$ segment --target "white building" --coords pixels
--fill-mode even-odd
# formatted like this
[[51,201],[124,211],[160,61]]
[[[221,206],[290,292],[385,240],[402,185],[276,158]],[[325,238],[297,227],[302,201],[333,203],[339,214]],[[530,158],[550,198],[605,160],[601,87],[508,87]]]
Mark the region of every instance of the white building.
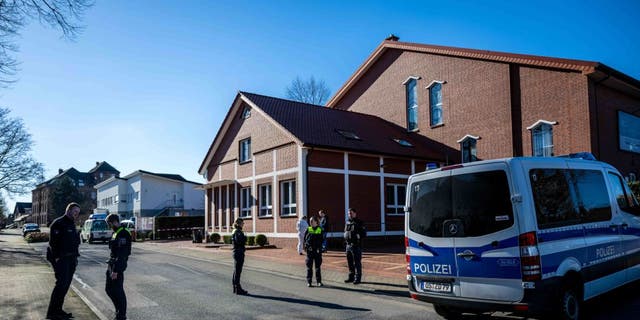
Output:
[[204,190],[195,188],[201,186],[200,183],[189,181],[177,174],[162,174],[139,170],[123,177],[112,177],[96,185],[97,193],[97,208],[106,210],[110,213],[119,213],[123,218],[140,217],[153,217],[161,215],[169,215],[173,216],[180,215],[185,216],[204,215]]

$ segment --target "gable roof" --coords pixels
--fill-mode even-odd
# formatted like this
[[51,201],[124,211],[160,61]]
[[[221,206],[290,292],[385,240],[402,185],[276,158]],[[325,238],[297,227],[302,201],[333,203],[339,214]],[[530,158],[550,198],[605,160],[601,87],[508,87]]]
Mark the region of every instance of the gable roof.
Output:
[[27,212],[24,210],[28,209],[31,209],[32,207],[32,203],[28,202],[17,202],[15,203],[14,214],[17,213],[24,214]]
[[[436,151],[435,142],[417,133],[409,132],[404,128],[376,116],[360,113],[329,108],[321,106],[246,92],[240,92],[239,97],[266,115],[268,119],[274,122],[287,133],[293,136],[300,145],[308,147],[318,147],[348,151],[424,159],[439,160],[444,156]],[[201,173],[209,163],[217,146],[216,140],[220,139],[224,135],[225,125],[223,124],[200,168]],[[403,146],[393,139],[405,140],[410,143],[411,147]],[[349,137],[349,132],[358,137]]]
[[138,170],[120,179],[126,180],[130,178],[139,174],[144,174],[172,180],[181,182],[185,182],[195,184],[201,185],[203,183],[197,182],[195,182],[187,180],[183,177],[180,175],[176,174],[156,173],[148,171],[142,170]]
[[119,171],[105,161],[101,161],[103,162],[98,162],[95,167],[89,170],[88,173],[93,173],[97,171],[110,171],[120,173]]
[[[626,84],[635,88],[635,90],[640,90],[640,81],[605,65],[600,62],[549,57],[481,50],[443,46],[384,40],[325,105],[328,107],[334,108],[342,98],[375,63],[387,50],[391,49],[465,58],[531,66],[574,71],[587,75],[593,75],[597,73],[599,78],[606,80],[609,76],[613,76]],[[621,85],[613,83],[612,85]]]
[[80,172],[76,169],[72,167],[70,168],[65,170],[50,179],[47,180],[41,183],[36,186],[37,187],[53,184],[55,182],[59,179],[66,176],[74,180],[80,179],[84,179],[87,177],[87,173]]

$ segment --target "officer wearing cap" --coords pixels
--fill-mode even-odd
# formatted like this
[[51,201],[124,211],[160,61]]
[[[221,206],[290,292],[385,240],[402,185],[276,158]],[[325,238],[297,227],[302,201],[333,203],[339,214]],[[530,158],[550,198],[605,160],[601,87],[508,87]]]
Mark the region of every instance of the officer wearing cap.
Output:
[[50,226],[50,236],[49,245],[47,249],[47,259],[52,265],[54,271],[56,282],[50,298],[48,309],[46,316],[47,319],[67,319],[72,317],[72,314],[63,311],[62,307],[64,302],[64,298],[71,284],[78,262],[80,239],[79,235],[76,229],[75,222],[80,212],[80,207],[77,203],[73,202],[67,205],[64,215],[54,220]]
[[108,268],[106,274],[106,280],[105,291],[112,301],[114,305],[117,320],[126,319],[126,312],[127,304],[126,297],[123,286],[124,278],[124,272],[127,267],[127,261],[131,251],[131,235],[127,229],[120,225],[120,219],[119,215],[112,213],[107,216],[106,220],[113,230],[113,234],[109,243],[110,253],[110,258],[108,261]]

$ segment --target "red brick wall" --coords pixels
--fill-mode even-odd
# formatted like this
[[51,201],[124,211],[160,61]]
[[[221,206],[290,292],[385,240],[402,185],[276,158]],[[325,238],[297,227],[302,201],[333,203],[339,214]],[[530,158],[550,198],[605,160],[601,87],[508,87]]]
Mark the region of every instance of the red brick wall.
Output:
[[334,152],[319,150],[310,151],[310,155],[308,159],[308,165],[311,166],[329,168],[340,169],[344,169],[344,156],[342,152]]
[[256,175],[258,175],[266,173],[273,171],[273,155],[272,150],[268,150],[270,151],[263,152],[255,155],[254,158],[256,170]]
[[[401,84],[410,76],[420,76],[418,83],[419,123],[420,133],[451,148],[460,149],[457,140],[468,134],[480,136],[477,147],[478,157],[482,159],[503,157],[512,155],[511,112],[509,69],[507,64],[411,52],[400,53],[396,50],[388,50],[351,91],[337,103],[338,107],[364,113],[373,114],[406,128],[406,99],[405,86]],[[442,88],[443,102],[443,118],[444,126],[433,128],[429,127],[428,90],[424,88],[434,80],[446,81]],[[460,156],[449,161],[460,162]]]
[[412,161],[408,160],[389,158],[384,158],[384,173],[405,174],[411,174],[411,162]]
[[619,146],[618,127],[618,110],[624,111],[628,113],[635,112],[635,116],[640,116],[640,99],[632,97],[626,94],[602,85],[594,85],[592,81],[590,88],[593,109],[597,109],[592,115],[591,130],[593,153],[600,160],[609,163],[618,169],[625,176],[632,172],[640,177],[640,153],[634,153],[621,150]]
[[588,83],[587,77],[579,73],[566,72],[524,67],[520,67],[520,82],[522,114],[522,135],[523,155],[532,156],[531,137],[531,131],[526,129],[540,119],[559,122],[553,126],[554,154],[558,155],[584,151],[589,152],[591,148],[589,120],[589,106]]
[[379,157],[372,157],[354,154],[349,154],[349,170],[368,171],[374,172],[378,172],[380,169]]
[[368,231],[380,231],[380,203],[379,199],[380,195],[380,177],[361,176],[349,175],[349,206],[356,209],[358,217],[366,223]]
[[344,206],[344,175],[340,174],[309,172],[308,175],[309,201],[308,206],[310,214],[317,215],[318,210],[323,209],[330,219],[330,232],[339,232],[344,230],[345,211]]

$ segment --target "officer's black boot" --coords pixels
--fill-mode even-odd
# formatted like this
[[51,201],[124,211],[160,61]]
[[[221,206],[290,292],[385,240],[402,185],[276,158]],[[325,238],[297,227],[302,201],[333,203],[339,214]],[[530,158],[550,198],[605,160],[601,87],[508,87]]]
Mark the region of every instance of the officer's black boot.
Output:
[[237,293],[237,287],[235,284],[233,287],[233,292],[234,294]]
[[348,277],[349,278],[343,281],[346,283],[350,283],[354,281],[354,275],[350,274]]
[[245,290],[239,285],[238,285],[236,289],[236,294],[239,295],[248,295],[248,292]]

